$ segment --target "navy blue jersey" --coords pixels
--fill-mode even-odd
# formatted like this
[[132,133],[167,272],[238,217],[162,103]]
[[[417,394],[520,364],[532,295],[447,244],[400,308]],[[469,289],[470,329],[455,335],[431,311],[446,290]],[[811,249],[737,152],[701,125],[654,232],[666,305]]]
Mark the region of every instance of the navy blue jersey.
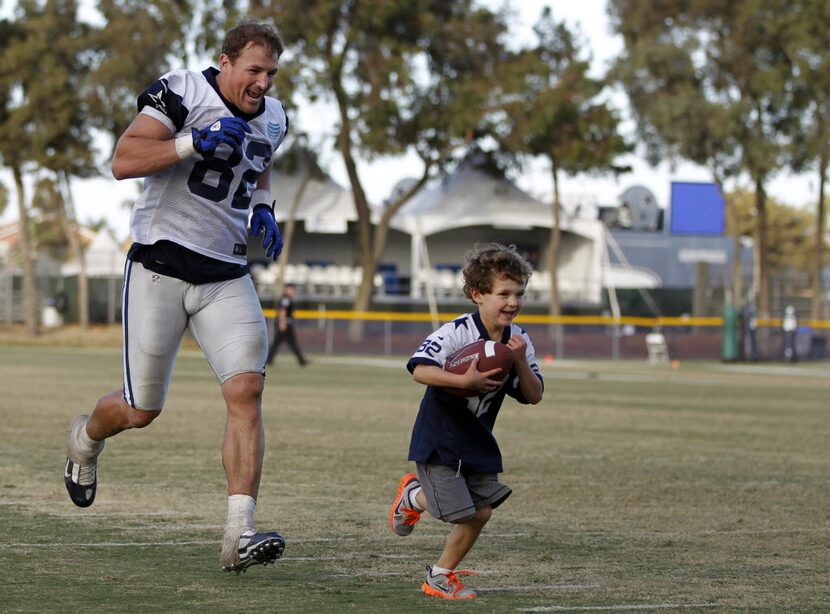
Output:
[[[501,386],[495,391],[475,397],[462,398],[451,395],[439,387],[427,386],[412,433],[409,452],[409,460],[423,463],[463,467],[476,472],[498,473],[503,471],[501,453],[493,433],[494,424],[506,394],[524,404],[528,403],[521,392],[515,367]],[[477,311],[447,323],[428,336],[406,365],[411,373],[419,363],[443,368],[446,358],[462,347],[477,340],[490,338]],[[506,343],[513,334],[523,335],[527,344],[527,360],[531,369],[542,382],[541,375],[530,338],[522,328],[514,324],[503,332],[502,342]]]

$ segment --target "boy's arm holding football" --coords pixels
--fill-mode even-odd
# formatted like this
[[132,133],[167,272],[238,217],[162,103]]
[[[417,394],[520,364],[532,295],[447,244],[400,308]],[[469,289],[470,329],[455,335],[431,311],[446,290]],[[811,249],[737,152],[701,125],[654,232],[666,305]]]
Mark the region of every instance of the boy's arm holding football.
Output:
[[413,378],[416,382],[426,385],[461,389],[475,391],[482,394],[493,391],[501,385],[501,379],[496,379],[501,372],[500,368],[482,372],[477,369],[478,359],[474,359],[464,374],[458,374],[447,371],[435,365],[421,364],[416,365],[413,371]]

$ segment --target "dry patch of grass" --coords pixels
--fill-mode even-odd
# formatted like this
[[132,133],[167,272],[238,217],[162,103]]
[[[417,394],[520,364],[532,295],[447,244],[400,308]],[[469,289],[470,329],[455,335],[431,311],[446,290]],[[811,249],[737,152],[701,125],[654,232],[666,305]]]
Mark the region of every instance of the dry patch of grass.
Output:
[[[43,328],[37,336],[31,336],[22,325],[0,325],[0,345],[24,345],[54,347],[95,347],[118,348],[122,346],[122,330],[120,324],[111,326],[105,325],[95,325],[85,329],[75,325],[69,325],[53,328]],[[186,335],[182,346],[186,348],[198,348],[190,336]]]

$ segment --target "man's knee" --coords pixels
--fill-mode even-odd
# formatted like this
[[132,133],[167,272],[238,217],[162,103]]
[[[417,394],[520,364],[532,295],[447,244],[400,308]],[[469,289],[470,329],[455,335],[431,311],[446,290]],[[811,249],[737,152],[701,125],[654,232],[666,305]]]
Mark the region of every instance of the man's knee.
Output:
[[240,404],[247,404],[249,403],[257,405],[261,399],[264,387],[264,378],[262,374],[250,372],[235,375],[223,383],[221,389],[224,397],[227,403]]
[[118,420],[120,421],[122,429],[143,428],[147,426],[159,416],[161,410],[145,410],[135,408],[128,404],[124,398],[123,390],[115,390],[99,399],[96,409],[101,408],[110,415],[119,416]]
[[160,414],[160,410],[153,411],[151,410],[142,410],[129,407],[128,415],[129,421],[129,428],[143,428],[147,426],[157,418]]

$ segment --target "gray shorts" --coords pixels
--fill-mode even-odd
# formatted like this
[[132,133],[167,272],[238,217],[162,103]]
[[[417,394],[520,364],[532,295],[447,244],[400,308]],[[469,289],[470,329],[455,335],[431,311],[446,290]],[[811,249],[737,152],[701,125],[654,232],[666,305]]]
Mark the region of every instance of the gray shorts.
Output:
[[184,334],[188,328],[204,353],[220,384],[237,374],[251,372],[263,373],[268,347],[266,322],[250,275],[227,281],[195,285],[147,270],[139,263],[127,261],[122,304],[124,398],[131,407],[146,410],[161,410],[164,404],[175,359]]
[[433,517],[448,522],[454,522],[473,515],[477,509],[488,507],[496,508],[512,493],[512,489],[498,480],[498,473],[476,473],[463,470],[459,473],[456,467],[416,463],[417,475],[427,502],[428,511]]

